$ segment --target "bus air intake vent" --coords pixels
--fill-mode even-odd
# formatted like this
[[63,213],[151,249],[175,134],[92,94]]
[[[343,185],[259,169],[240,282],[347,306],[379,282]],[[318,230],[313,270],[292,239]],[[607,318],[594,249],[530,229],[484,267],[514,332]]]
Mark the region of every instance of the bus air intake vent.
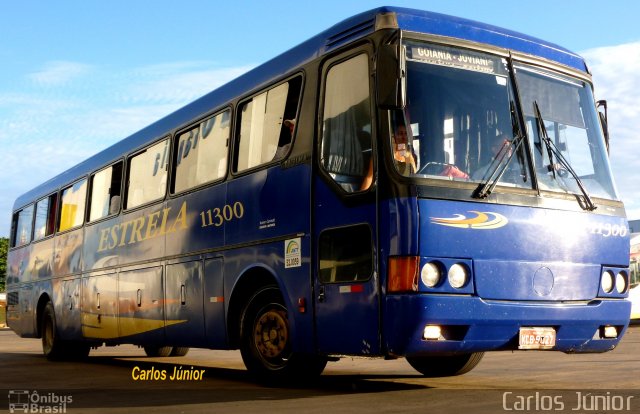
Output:
[[351,27],[328,38],[326,44],[328,48],[335,47],[346,43],[351,40],[355,39],[366,34],[373,32],[375,23],[375,19],[370,19]]

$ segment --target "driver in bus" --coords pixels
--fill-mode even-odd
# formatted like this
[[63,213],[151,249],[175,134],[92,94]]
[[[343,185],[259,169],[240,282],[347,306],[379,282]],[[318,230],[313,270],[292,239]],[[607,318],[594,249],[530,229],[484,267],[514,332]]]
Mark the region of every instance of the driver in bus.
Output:
[[[401,175],[408,176],[417,172],[416,156],[412,148],[409,144],[407,129],[404,124],[398,124],[393,135],[394,155],[396,166]],[[469,179],[469,175],[462,171],[457,166],[447,163],[437,175],[444,176],[451,178]]]
[[393,140],[394,158],[398,172],[404,176],[408,176],[417,172],[416,157],[410,145],[409,147],[407,130],[405,124],[398,124],[393,135]]

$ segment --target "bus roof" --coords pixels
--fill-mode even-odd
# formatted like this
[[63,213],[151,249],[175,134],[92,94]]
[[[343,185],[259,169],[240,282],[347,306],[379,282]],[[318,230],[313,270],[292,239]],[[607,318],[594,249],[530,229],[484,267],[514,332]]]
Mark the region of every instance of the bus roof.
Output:
[[586,72],[586,65],[580,56],[561,47],[517,32],[466,19],[425,11],[393,7],[380,7],[348,18],[267,62],[257,67],[167,116],[124,139],[22,195],[14,202],[14,210],[20,208],[65,186],[82,177],[156,140],[166,136],[190,122],[214,110],[221,109],[231,101],[265,85],[288,72],[347,43],[368,35],[379,29],[399,29],[406,31],[466,40],[490,45],[541,57]]

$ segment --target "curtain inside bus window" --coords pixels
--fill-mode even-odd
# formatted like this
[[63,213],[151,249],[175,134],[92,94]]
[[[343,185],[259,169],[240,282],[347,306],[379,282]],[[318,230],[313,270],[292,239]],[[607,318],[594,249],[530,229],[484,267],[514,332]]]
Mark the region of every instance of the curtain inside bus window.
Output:
[[336,182],[345,190],[349,192],[359,191],[370,167],[371,159],[371,120],[367,55],[361,54],[351,59],[333,66],[329,71],[327,75],[323,119],[323,129],[321,153],[321,162],[323,167]]
[[126,208],[132,208],[164,197],[166,191],[166,187],[169,141],[163,140],[131,158],[129,164],[129,184],[128,188]]
[[241,121],[238,157],[236,171],[242,171],[272,161],[276,153],[281,132],[284,126],[284,116],[289,90],[289,83],[284,83],[274,88],[257,96],[245,104],[241,110]]
[[174,152],[176,169],[173,192],[181,192],[218,179],[224,177],[227,167],[227,157],[230,126],[229,118],[229,110],[201,122],[196,126],[180,134],[176,143],[176,148]]
[[82,225],[84,221],[83,217],[86,197],[87,180],[84,179],[63,190],[61,199],[62,203],[60,218],[59,231],[63,231]]

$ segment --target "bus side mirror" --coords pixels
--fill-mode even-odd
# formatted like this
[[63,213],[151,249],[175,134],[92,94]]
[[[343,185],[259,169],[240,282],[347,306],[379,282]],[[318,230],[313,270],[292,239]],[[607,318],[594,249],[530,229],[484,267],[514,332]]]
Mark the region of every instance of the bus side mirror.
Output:
[[404,98],[405,72],[404,57],[399,55],[398,44],[382,44],[378,50],[377,61],[377,98],[379,107],[383,109],[403,109],[405,105]]
[[605,140],[606,148],[609,154],[609,140],[608,121],[607,100],[599,100],[596,104],[597,109]]

